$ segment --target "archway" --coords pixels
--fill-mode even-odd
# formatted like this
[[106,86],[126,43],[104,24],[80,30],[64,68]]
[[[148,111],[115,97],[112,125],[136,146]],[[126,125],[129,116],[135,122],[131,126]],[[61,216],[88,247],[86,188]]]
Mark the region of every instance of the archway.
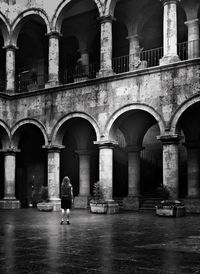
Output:
[[176,131],[180,133],[181,131],[184,138],[182,142],[183,146],[179,148],[180,159],[179,172],[179,196],[184,198],[189,197],[196,198],[200,196],[200,183],[199,185],[200,174],[200,125],[199,127],[200,103],[198,102],[190,106],[182,113],[177,122]]
[[21,151],[17,153],[16,162],[16,198],[20,200],[22,207],[26,207],[33,203],[33,205],[40,201],[40,193],[42,185],[47,185],[47,158],[45,150],[41,147],[46,144],[45,143],[44,137],[41,131],[36,125],[32,124],[24,124],[17,129],[14,134],[13,139],[17,141],[16,145]]
[[47,81],[48,61],[48,37],[45,35],[47,31],[47,27],[45,23],[41,17],[36,15],[29,15],[24,18],[19,22],[19,26],[16,26],[16,35],[14,31],[14,33],[17,37],[17,45],[19,49],[16,52],[16,77],[18,84],[18,92],[24,92],[40,88],[43,88],[46,81]]
[[[62,34],[62,38],[60,42],[60,70],[61,82],[66,83],[72,82],[78,79],[86,77],[89,78],[94,78],[95,75],[94,66],[90,65],[94,60],[94,55],[99,55],[100,49],[100,44],[96,48],[96,43],[92,43],[92,41],[96,40],[96,35],[99,34],[97,24],[97,19],[99,15],[98,9],[94,1],[90,0],[81,0],[77,1],[70,1],[61,9],[57,19],[56,29],[60,30]],[[61,57],[63,52],[66,58]]]
[[98,151],[96,147],[93,143],[97,138],[95,131],[92,125],[86,119],[78,117],[74,117],[65,121],[58,130],[56,140],[60,140],[62,144],[66,147],[61,150],[60,171],[61,181],[64,176],[69,176],[72,182],[74,190],[74,196],[89,196],[91,193],[92,195],[93,183],[98,180]]
[[[116,140],[120,146],[114,149],[113,187],[113,193],[114,197],[125,197],[129,195],[136,195],[134,196],[147,195],[153,197],[160,195],[159,188],[162,183],[162,147],[156,136],[160,135],[160,129],[155,118],[149,113],[141,109],[133,109],[123,113],[115,119],[110,131],[110,138]],[[129,193],[134,188],[137,193]],[[133,186],[134,184],[138,184],[137,187]]]

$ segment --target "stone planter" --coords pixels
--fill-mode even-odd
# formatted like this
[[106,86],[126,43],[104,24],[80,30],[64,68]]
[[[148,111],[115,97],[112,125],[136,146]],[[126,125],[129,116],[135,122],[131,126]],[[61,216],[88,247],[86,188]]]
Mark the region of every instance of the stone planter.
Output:
[[40,202],[42,203],[37,203],[37,209],[40,211],[45,211],[50,212],[48,211],[53,211],[53,204],[46,202]]
[[159,216],[174,217],[178,217],[185,216],[185,207],[181,202],[174,200],[176,201],[172,201],[166,200],[168,201],[163,201],[157,206],[156,207],[156,215]]
[[96,202],[97,203],[93,202],[90,202],[90,209],[91,213],[106,214],[108,209],[108,205],[105,201],[105,203],[98,202],[100,203]]

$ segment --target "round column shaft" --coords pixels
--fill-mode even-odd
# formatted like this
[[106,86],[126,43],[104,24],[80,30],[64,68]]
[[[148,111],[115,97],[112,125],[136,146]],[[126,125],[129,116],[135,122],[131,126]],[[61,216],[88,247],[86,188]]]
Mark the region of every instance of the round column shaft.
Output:
[[79,180],[80,184],[79,187],[79,195],[82,196],[89,196],[90,194],[90,156],[87,152],[81,151],[78,152],[79,156]]
[[112,65],[112,19],[109,15],[108,17],[105,17],[101,18],[101,47],[100,51],[101,61],[100,59],[101,64],[101,68],[99,73],[106,76],[107,75],[113,74]]
[[140,52],[139,37],[138,35],[134,35],[132,36],[128,36],[127,38],[129,41],[129,71],[131,71],[139,67],[140,63],[141,63],[140,58]]
[[5,175],[4,182],[5,186],[4,195],[4,199],[16,199],[15,196],[15,181],[16,163],[16,157],[15,153],[6,153],[4,157],[5,157],[4,161],[5,169]]
[[59,35],[57,32],[53,32],[49,34],[48,33],[49,39],[49,66],[48,78],[49,76],[48,83],[52,85],[54,85],[53,86],[58,84],[59,82]]
[[8,93],[14,93],[15,89],[15,50],[18,49],[14,46],[10,45],[6,47],[5,46],[6,52],[6,89]]
[[199,148],[192,147],[188,147],[187,145],[187,165],[188,183],[188,197],[191,198],[198,198],[200,193],[199,185],[200,173],[199,169],[200,167],[200,158],[199,160],[200,155],[199,152],[200,152]]
[[158,137],[162,142],[163,146],[163,185],[165,186],[169,193],[169,198],[174,199],[178,199],[178,148],[178,144],[180,140],[180,136],[176,135],[170,135],[166,136],[162,136]]
[[161,60],[161,65],[163,61],[164,65],[165,64],[177,61],[179,61],[179,59],[177,53],[177,2],[180,0],[160,0],[163,2],[164,8],[163,27],[163,31],[164,51],[164,56]]
[[193,19],[195,20],[190,20],[185,22],[188,28],[188,59],[198,58],[199,56],[199,19]]

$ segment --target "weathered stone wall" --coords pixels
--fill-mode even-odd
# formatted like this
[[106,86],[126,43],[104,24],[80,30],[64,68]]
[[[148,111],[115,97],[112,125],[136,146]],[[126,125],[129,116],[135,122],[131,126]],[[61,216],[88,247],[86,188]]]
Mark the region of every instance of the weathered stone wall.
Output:
[[86,113],[94,118],[98,123],[102,133],[107,122],[115,112],[127,105],[136,104],[141,105],[146,105],[159,114],[167,125],[175,111],[187,100],[195,95],[198,95],[200,90],[199,77],[199,62],[196,60],[166,67],[153,68],[141,71],[108,77],[107,80],[103,79],[96,79],[86,83],[81,83],[63,86],[52,89],[41,91],[10,97],[7,96],[0,99],[0,118],[11,128],[22,119],[36,119],[45,125],[48,134],[50,134],[53,128],[59,120],[68,114],[74,112],[81,112]]

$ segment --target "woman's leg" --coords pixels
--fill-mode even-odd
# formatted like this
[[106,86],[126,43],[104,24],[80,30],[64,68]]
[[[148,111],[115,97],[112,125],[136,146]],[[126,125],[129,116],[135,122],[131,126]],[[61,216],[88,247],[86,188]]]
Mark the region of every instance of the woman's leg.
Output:
[[67,209],[67,213],[66,211],[67,217],[67,224],[70,224],[69,220],[70,214],[70,209]]

